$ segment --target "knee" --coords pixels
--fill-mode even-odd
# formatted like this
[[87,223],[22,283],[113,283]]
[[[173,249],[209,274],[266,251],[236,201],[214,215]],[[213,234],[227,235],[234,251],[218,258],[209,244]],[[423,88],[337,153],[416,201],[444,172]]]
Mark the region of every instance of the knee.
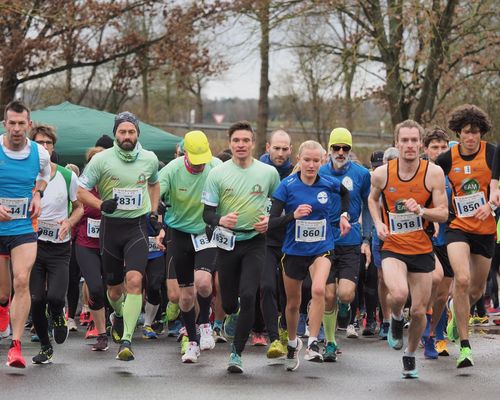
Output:
[[104,301],[103,288],[99,286],[99,290],[96,288],[92,290],[89,290],[89,295],[88,304],[90,309],[93,310],[97,310],[101,309],[104,305]]
[[311,292],[312,298],[319,298],[323,299],[325,296],[325,287],[323,286],[317,285],[313,285],[311,289]]
[[182,289],[179,301],[179,305],[182,311],[186,312],[192,310],[190,309],[194,306],[195,292],[193,287],[189,287],[191,288],[186,288]]
[[143,276],[140,272],[136,271],[129,271],[127,274],[126,278],[126,282],[127,292],[137,294],[137,293],[141,293],[142,289]]
[[395,303],[398,304],[402,304],[406,303],[408,295],[408,291],[401,288],[394,290],[390,292],[390,296]]
[[275,296],[276,289],[275,288],[270,282],[262,282],[260,289],[261,294],[261,298],[267,298],[271,296]]
[[463,275],[456,275],[454,279],[454,281],[455,289],[461,291],[466,291],[469,289],[470,283],[470,277],[467,273]]
[[294,314],[299,313],[300,305],[300,303],[298,302],[287,302],[286,306],[286,310]]
[[242,294],[240,297],[240,308],[243,310],[253,310],[255,306],[256,294]]
[[338,296],[341,302],[345,304],[347,304],[351,303],[354,299],[355,295],[355,291],[339,290],[338,292]]
[[114,286],[109,286],[107,290],[107,293],[111,301],[117,301],[121,296],[123,292],[123,288],[122,285],[118,285]]
[[13,285],[14,293],[17,294],[24,293],[28,291],[29,285],[29,274],[27,273],[19,273],[15,275],[14,274]]
[[195,282],[196,292],[202,296],[202,297],[206,297],[210,296],[212,292],[212,288],[211,281],[207,279],[200,279]]
[[416,305],[418,306],[412,306],[410,311],[412,320],[413,319],[425,319],[426,314],[426,310],[424,306]]

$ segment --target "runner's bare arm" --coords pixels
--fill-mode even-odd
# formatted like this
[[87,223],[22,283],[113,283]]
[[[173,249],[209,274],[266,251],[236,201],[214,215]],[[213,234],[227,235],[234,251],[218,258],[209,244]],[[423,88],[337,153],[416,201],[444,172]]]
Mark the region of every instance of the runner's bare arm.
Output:
[[101,208],[102,200],[93,195],[91,192],[82,187],[79,187],[77,192],[77,196],[78,200],[79,201],[84,205],[100,210]]
[[368,205],[373,222],[377,232],[378,237],[383,241],[389,234],[388,228],[382,220],[381,208],[380,203],[380,197],[383,189],[386,183],[387,177],[387,165],[384,165],[377,168],[373,173],[371,179],[371,187],[370,194],[368,198]]
[[151,211],[153,212],[157,212],[159,202],[160,198],[160,185],[159,181],[153,184],[148,184],[148,189],[151,205]]
[[424,208],[422,217],[432,222],[445,223],[448,218],[448,199],[446,193],[444,172],[440,167],[433,164],[429,164],[428,171],[426,178],[426,185],[431,191],[433,208]]

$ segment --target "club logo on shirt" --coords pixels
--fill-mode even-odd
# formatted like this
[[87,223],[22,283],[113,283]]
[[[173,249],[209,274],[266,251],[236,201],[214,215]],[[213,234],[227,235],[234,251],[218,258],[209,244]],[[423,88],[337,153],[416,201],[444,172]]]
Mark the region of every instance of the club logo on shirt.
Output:
[[405,204],[406,199],[400,199],[395,202],[395,212],[398,213],[403,213],[407,212],[407,210]]
[[461,172],[461,168],[457,167],[453,169],[454,172],[459,173]]
[[250,195],[262,195],[263,193],[262,187],[258,184],[255,184],[252,188]]
[[119,182],[120,180],[118,177],[112,176],[110,177],[110,181]]
[[392,193],[397,192],[397,188],[393,187],[389,187],[388,191]]
[[343,186],[347,188],[350,191],[354,190],[353,189],[353,182],[351,178],[347,176],[343,178],[342,181]]
[[322,191],[317,194],[317,200],[318,200],[320,204],[326,204],[328,201],[328,194],[326,192]]
[[480,186],[477,180],[470,178],[471,179],[467,179],[463,180],[461,185],[462,191],[466,194],[471,194],[476,193],[480,190]]
[[145,184],[146,182],[146,177],[144,173],[141,173],[139,176],[137,181],[136,184],[141,185]]

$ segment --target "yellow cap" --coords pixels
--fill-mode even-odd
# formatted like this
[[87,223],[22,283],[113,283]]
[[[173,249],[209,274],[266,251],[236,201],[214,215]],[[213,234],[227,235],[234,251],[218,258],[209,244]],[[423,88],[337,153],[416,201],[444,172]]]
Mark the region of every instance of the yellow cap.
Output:
[[212,155],[208,141],[208,140],[204,132],[200,131],[190,131],[185,135],[184,140],[184,150],[188,157],[189,161],[192,165],[198,165],[207,163],[212,159]]
[[339,144],[344,144],[349,145],[352,149],[352,136],[349,130],[345,128],[339,127],[341,128],[337,128],[333,129],[330,135],[329,140],[328,147],[329,149],[332,145]]

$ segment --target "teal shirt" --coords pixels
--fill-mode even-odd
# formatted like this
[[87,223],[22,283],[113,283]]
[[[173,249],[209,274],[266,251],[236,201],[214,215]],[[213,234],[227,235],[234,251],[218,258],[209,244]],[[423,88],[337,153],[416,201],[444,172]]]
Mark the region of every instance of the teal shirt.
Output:
[[222,216],[232,212],[239,212],[238,219],[235,229],[240,230],[247,230],[251,232],[236,232],[236,241],[247,240],[259,234],[254,230],[253,225],[259,221],[259,216],[268,215],[268,200],[281,181],[275,168],[254,159],[251,166],[247,168],[238,167],[231,159],[215,168],[209,173],[202,196],[202,202],[207,205],[217,207],[218,213]]
[[195,234],[199,234],[205,232],[205,223],[202,218],[204,206],[200,201],[205,183],[209,173],[212,169],[223,162],[213,156],[211,161],[205,165],[203,172],[196,174],[191,173],[186,169],[183,156],[173,160],[159,172],[160,190],[161,192],[160,197],[165,199],[172,206],[167,210],[165,221],[168,226],[186,233]]
[[[135,218],[151,212],[151,206],[148,189],[148,184],[154,184],[158,182],[158,160],[156,156],[153,152],[141,149],[136,160],[132,162],[126,162],[120,159],[116,154],[114,148],[110,148],[95,155],[86,167],[79,179],[79,185],[88,190],[97,187],[100,197],[104,201],[113,198],[113,191],[117,189],[120,197],[118,207],[114,213],[110,214],[103,213],[105,216],[113,218]],[[124,190],[131,189],[131,195],[127,196],[123,196]],[[119,209],[124,206],[135,209]]]

